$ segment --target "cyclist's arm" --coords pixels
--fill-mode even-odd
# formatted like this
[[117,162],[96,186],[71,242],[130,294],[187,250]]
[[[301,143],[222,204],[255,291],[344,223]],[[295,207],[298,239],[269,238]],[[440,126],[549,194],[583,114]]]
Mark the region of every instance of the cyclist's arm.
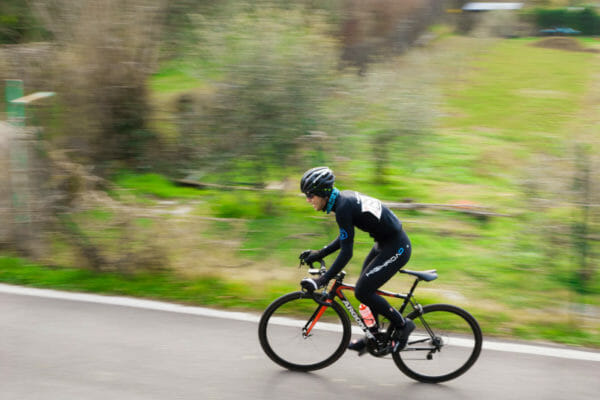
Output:
[[341,250],[337,257],[327,272],[323,275],[323,279],[328,281],[340,272],[346,265],[352,257],[353,253],[354,225],[352,221],[351,210],[338,210],[336,213],[336,217],[340,230],[340,234],[338,238],[328,246],[335,246],[336,242]]
[[331,242],[331,243],[320,250],[320,255],[322,258],[326,257],[331,254],[340,249],[340,240],[339,235],[336,239]]

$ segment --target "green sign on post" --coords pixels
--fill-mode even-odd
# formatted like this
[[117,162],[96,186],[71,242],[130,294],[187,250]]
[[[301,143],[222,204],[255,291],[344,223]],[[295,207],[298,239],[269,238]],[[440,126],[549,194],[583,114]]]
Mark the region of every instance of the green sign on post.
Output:
[[14,100],[23,97],[24,92],[23,87],[23,80],[5,80],[5,88],[6,110],[9,123],[10,123],[16,126],[24,126],[25,122],[25,105],[11,102]]

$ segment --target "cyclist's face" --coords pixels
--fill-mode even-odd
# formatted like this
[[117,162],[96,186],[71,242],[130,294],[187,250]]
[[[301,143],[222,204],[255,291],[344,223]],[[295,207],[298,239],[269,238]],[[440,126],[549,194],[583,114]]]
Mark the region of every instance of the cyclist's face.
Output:
[[327,198],[322,197],[315,195],[310,195],[312,196],[307,196],[307,202],[309,202],[317,212],[324,209],[326,205],[327,199]]

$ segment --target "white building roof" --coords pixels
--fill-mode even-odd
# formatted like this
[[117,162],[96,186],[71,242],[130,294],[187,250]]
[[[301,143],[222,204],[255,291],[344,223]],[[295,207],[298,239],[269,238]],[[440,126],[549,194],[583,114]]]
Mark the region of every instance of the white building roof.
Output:
[[470,2],[465,4],[462,8],[465,11],[480,11],[503,10],[515,10],[523,8],[523,3],[513,2]]

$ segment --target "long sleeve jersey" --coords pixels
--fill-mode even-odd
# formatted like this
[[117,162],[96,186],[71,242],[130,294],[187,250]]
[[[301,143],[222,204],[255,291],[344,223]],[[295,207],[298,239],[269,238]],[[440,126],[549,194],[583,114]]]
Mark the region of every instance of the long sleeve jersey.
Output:
[[336,199],[332,209],[335,213],[337,223],[339,227],[339,236],[331,243],[321,250],[323,258],[341,248],[340,253],[324,276],[327,280],[331,279],[343,269],[353,256],[354,226],[366,232],[377,242],[384,242],[388,238],[392,238],[402,232],[402,225],[398,218],[384,205],[379,200],[354,191],[341,191]]

